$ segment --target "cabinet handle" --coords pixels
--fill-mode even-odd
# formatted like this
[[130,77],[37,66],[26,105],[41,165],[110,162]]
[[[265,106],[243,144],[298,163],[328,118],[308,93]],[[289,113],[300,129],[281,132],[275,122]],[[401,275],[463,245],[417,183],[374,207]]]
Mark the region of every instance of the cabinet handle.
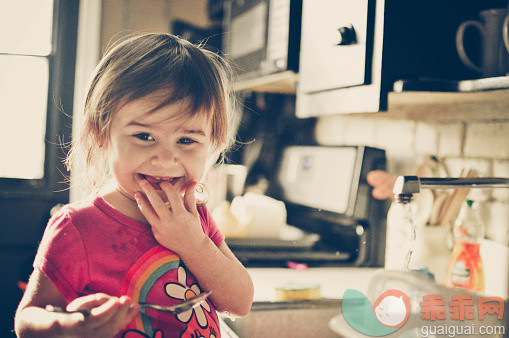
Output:
[[339,43],[336,44],[338,45],[351,45],[356,43],[357,42],[355,29],[354,29],[353,25],[348,26],[350,27],[345,26],[338,28],[338,30],[340,34],[340,39]]

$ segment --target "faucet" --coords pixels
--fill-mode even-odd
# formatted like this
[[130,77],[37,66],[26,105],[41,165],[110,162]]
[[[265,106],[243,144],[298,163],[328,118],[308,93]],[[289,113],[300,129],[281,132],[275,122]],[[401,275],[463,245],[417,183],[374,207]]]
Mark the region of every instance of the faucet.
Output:
[[460,188],[509,188],[509,178],[495,177],[455,178],[440,178],[432,177],[428,178],[413,176],[399,176],[395,183],[393,191],[397,201],[403,204],[407,204],[410,203],[415,193],[419,193],[421,189],[437,189]]

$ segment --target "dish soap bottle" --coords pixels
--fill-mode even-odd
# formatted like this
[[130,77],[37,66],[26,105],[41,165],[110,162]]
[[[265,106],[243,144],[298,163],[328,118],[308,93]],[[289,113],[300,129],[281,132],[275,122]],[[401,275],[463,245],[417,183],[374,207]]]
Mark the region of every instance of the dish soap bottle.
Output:
[[455,222],[453,230],[454,238],[454,245],[448,266],[447,271],[446,285],[451,287],[453,286],[481,292],[484,292],[484,271],[482,261],[480,255],[480,242],[484,236],[485,227],[477,210],[473,200],[466,200]]

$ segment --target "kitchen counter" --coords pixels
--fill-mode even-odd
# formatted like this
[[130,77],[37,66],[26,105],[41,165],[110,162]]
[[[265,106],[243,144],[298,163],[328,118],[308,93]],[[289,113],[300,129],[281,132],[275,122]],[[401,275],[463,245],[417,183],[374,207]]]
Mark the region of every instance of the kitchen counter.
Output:
[[369,282],[374,273],[382,268],[326,267],[328,268],[309,268],[305,270],[301,270],[277,268],[248,268],[254,284],[254,301],[273,301],[275,298],[275,288],[283,285],[289,282],[294,282],[310,284],[317,284],[321,285],[321,294],[323,298],[341,299],[346,289],[355,289],[366,294],[368,288]]
[[[459,325],[449,314],[445,321],[431,322],[422,319],[420,306],[418,302],[424,294],[441,294],[447,303],[453,295],[465,295],[467,291],[460,289],[450,289],[433,283],[419,275],[393,271],[383,271],[379,268],[310,268],[306,270],[298,270],[271,268],[248,268],[255,285],[255,302],[250,313],[246,317],[233,320],[224,317],[224,336],[233,338],[270,337],[278,338],[309,337],[331,338],[338,337],[366,337],[350,326],[341,313],[341,307],[344,291],[349,288],[354,289],[367,294],[369,284],[374,276],[378,272],[376,281],[386,287],[402,290],[411,298],[412,306],[410,316],[402,329],[385,337],[420,336],[422,326],[436,325],[449,326]],[[288,282],[317,283],[322,284],[322,295],[325,299],[305,301],[273,302],[275,294],[274,288]],[[495,316],[488,316],[482,320],[478,318],[469,319],[466,325],[473,328],[482,326],[489,327],[507,327],[507,319],[501,321]],[[471,293],[475,305],[478,297],[485,297],[484,294]],[[504,318],[508,317],[509,308],[506,304]]]
[[[223,317],[223,336],[233,338],[249,338],[253,337],[276,338],[310,337],[333,338],[338,336],[329,327],[329,322],[341,313],[341,299],[346,289],[351,288],[366,293],[372,275],[381,268],[362,268],[329,267],[325,268],[310,268],[303,270],[276,268],[247,268],[254,282],[254,303],[251,311],[246,317],[233,320]],[[275,288],[290,282],[295,282],[309,284],[321,284],[321,296],[325,299],[305,301],[275,302]]]
[[[254,301],[273,301],[275,298],[275,288],[283,285],[289,282],[294,282],[310,284],[317,284],[321,285],[321,294],[323,298],[341,299],[346,289],[355,289],[366,294],[372,277],[375,272],[384,268],[327,267],[323,268],[309,268],[305,270],[297,270],[285,268],[249,268],[247,269],[251,276],[255,287],[254,294]],[[509,278],[509,248],[491,241],[485,240],[481,246],[481,256],[484,257],[483,262],[485,272],[486,294],[493,296],[498,296],[508,300],[509,290],[507,286]],[[497,259],[485,259],[488,257],[497,257]]]

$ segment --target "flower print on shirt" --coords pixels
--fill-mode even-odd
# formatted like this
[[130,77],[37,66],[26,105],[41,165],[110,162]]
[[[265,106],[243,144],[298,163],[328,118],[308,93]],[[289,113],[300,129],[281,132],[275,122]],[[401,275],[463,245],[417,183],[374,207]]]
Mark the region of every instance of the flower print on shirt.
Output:
[[[206,337],[199,332],[195,331],[196,332],[192,333],[190,337],[193,338],[206,338],[208,337]],[[211,333],[211,334],[208,338],[216,338],[216,335],[213,333]]]
[[[197,283],[194,283],[190,286],[187,285],[187,273],[183,266],[178,267],[178,283],[174,283],[170,282],[165,285],[165,291],[168,296],[172,298],[184,301],[196,296],[200,294],[201,292],[200,288]],[[177,315],[178,320],[184,323],[188,323],[191,319],[194,312],[195,313],[198,324],[203,328],[207,327],[208,322],[204,312],[204,308],[210,314],[211,310],[209,302],[205,301],[195,308],[183,312]]]
[[122,334],[122,338],[164,338],[163,332],[159,330],[155,332],[153,336],[152,337],[144,333],[137,330],[131,329],[126,331]]

